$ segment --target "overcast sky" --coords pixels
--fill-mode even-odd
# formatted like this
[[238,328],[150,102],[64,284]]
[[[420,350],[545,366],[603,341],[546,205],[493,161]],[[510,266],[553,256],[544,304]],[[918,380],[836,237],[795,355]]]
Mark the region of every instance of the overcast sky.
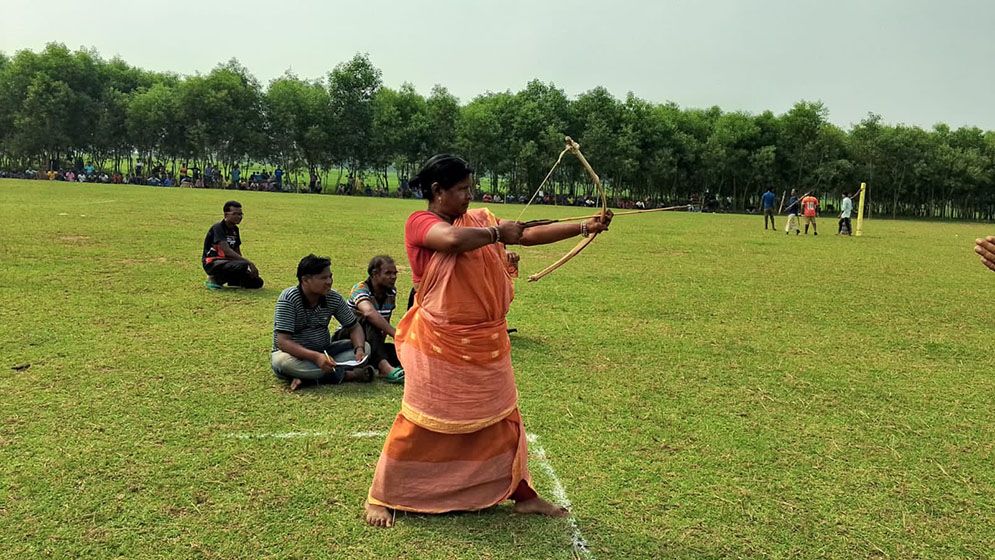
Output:
[[207,71],[232,57],[237,58],[265,84],[288,69],[302,77],[319,77],[358,52],[368,53],[389,87],[409,82],[426,95],[434,84],[442,84],[464,102],[485,91],[520,90],[531,78],[554,83],[572,96],[600,85],[622,98],[629,92],[652,102],[672,101],[684,107],[718,106],[725,110],[785,112],[796,100],[822,100],[829,108],[831,121],[847,127],[875,111],[888,122],[931,126],[938,122],[995,129],[995,0],[742,0],[573,0],[568,2],[441,0],[286,0],[274,1],[228,0],[0,0],[0,50],[9,55],[20,49],[38,50],[51,41],[95,48],[107,58],[118,55],[136,67],[189,74]]

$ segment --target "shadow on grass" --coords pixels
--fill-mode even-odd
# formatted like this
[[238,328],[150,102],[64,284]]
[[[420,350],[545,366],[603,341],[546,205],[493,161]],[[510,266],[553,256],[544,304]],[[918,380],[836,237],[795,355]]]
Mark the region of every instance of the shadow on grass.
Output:
[[378,377],[369,383],[361,382],[346,382],[338,384],[326,383],[318,383],[314,381],[304,381],[294,393],[289,391],[289,383],[272,375],[273,386],[289,395],[312,396],[325,398],[350,399],[362,399],[382,396],[385,392],[390,395],[396,395],[399,401],[403,391],[403,385],[398,385],[387,383]]
[[546,348],[547,344],[538,338],[532,337],[518,333],[514,333],[510,335],[512,348],[523,350],[540,350]]
[[249,289],[237,287],[226,286],[220,289],[208,289],[201,283],[199,289],[205,293],[222,297],[261,299],[271,299],[274,301],[282,290],[273,288],[267,286],[257,289]]
[[396,526],[415,539],[433,542],[446,542],[448,546],[460,549],[467,556],[490,557],[494,556],[517,557],[512,551],[518,551],[524,548],[531,551],[531,558],[576,558],[571,549],[570,528],[568,520],[544,518],[539,516],[513,514],[511,501],[506,502],[483,510],[427,514],[397,512],[395,520]]

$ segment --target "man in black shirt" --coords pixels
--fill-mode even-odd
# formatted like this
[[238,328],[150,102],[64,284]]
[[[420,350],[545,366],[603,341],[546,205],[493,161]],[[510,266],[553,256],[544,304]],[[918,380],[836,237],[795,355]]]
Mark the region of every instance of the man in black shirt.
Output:
[[202,264],[208,276],[205,285],[210,289],[219,289],[225,284],[253,289],[261,288],[264,284],[255,265],[241,254],[241,243],[238,225],[243,219],[242,205],[236,201],[228,201],[223,205],[224,219],[211,227],[205,236],[202,258]]

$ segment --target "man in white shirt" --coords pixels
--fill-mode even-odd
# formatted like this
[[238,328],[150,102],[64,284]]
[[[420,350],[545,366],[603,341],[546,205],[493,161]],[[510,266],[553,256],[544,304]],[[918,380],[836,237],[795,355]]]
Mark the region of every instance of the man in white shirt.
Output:
[[853,202],[848,193],[843,193],[843,197],[841,205],[841,212],[839,222],[838,234],[843,235],[851,235],[852,231],[851,222],[851,216],[853,208]]

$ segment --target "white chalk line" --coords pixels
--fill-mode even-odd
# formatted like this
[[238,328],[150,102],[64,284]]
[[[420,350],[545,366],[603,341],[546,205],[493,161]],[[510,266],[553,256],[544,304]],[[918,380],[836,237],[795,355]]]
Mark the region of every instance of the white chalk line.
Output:
[[[528,433],[527,437],[532,457],[532,463],[537,465],[552,482],[552,496],[555,503],[570,510],[572,506],[565,489],[548,458],[544,447],[539,443],[537,434]],[[336,436],[331,432],[307,431],[298,432],[284,432],[253,434],[242,433],[228,434],[229,438],[245,440],[252,439],[283,439],[329,437]],[[574,551],[579,557],[590,560],[594,560],[594,556],[589,549],[587,542],[580,530],[576,517],[571,513],[567,519],[571,530],[571,544]],[[387,431],[359,431],[351,433],[348,437],[355,438],[377,438],[386,437]]]
[[[285,439],[306,438],[333,437],[339,434],[331,432],[313,431],[301,431],[299,432],[283,432],[254,434],[248,433],[239,433],[227,434],[226,438],[243,440],[254,439]],[[349,434],[349,437],[356,438],[386,437],[387,431],[361,431]]]
[[594,560],[594,556],[589,549],[587,542],[580,530],[576,517],[572,511],[572,505],[561,482],[548,458],[544,449],[538,442],[538,436],[534,434],[527,434],[531,452],[533,456],[532,463],[537,464],[545,473],[552,483],[553,501],[571,512],[567,519],[572,533],[571,537],[573,550],[579,557],[587,559]]
[[244,433],[228,434],[226,437],[233,439],[240,439],[244,440],[251,439],[287,439],[313,437],[321,437],[332,434],[328,432],[306,431],[300,432],[267,433],[257,434],[250,434]]
[[361,431],[350,434],[350,437],[357,438],[373,438],[386,437],[388,432],[384,431]]

